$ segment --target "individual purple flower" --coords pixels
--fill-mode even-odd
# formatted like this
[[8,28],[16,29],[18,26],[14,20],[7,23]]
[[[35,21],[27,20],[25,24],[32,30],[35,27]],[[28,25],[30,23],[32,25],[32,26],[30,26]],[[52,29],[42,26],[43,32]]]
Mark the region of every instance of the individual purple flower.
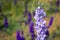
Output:
[[8,27],[8,18],[6,16],[4,19],[4,25],[7,29]]
[[32,21],[30,24],[30,33],[34,33],[34,27],[33,29],[34,23]]
[[20,31],[17,31],[16,36],[16,40],[21,40],[20,35]]
[[31,40],[35,40],[35,34],[33,32],[31,35]]
[[48,30],[44,33],[48,36],[49,36],[49,32]]
[[34,23],[32,21],[30,24],[30,29],[29,27],[30,30],[31,40],[34,40],[35,38],[34,27],[33,29]]
[[22,36],[21,40],[25,40],[26,39]]
[[51,16],[50,21],[48,27],[48,28],[52,25],[54,18],[52,17]]
[[32,17],[31,13],[28,13],[28,22],[30,23],[32,21]]
[[16,36],[16,40],[25,40],[25,38],[19,34],[21,34],[21,32],[19,31],[17,31]]

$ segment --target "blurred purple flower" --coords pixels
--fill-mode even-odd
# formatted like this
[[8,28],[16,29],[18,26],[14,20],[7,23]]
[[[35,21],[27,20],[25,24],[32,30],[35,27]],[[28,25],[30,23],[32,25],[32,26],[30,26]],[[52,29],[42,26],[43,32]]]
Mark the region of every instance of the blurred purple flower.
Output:
[[32,19],[32,17],[31,13],[28,13],[28,22],[30,23]]
[[4,19],[4,25],[7,29],[8,27],[8,20],[6,16]]
[[48,36],[49,36],[49,32],[48,30],[44,33]]
[[25,40],[25,39],[22,34],[22,36],[19,34],[22,32],[18,31],[17,30],[16,36],[16,40]]
[[32,21],[30,24],[30,30],[31,40],[34,40],[35,38],[34,27],[33,29],[34,23]]
[[20,35],[20,31],[17,31],[16,36],[16,40],[21,40]]
[[33,32],[31,35],[31,40],[35,40],[35,34]]
[[48,27],[48,28],[52,25],[54,18],[52,17],[51,16],[50,21]]
[[34,23],[32,21],[30,24],[30,33],[34,33],[34,27],[33,29]]

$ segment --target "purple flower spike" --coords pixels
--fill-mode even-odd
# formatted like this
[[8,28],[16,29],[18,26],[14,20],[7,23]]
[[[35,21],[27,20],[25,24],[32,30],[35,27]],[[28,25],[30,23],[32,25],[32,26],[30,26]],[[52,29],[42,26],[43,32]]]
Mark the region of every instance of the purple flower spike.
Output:
[[31,33],[31,40],[35,40],[35,34],[33,33]]
[[32,19],[32,17],[31,13],[28,13],[28,22],[30,23]]
[[36,39],[34,38],[35,36],[34,31],[34,27],[33,29],[34,23],[32,21],[30,24],[30,28],[31,40],[32,40]]
[[51,16],[50,21],[48,27],[48,28],[52,25],[54,18],[52,17]]
[[17,31],[16,36],[16,40],[21,40],[20,35],[20,31]]
[[34,33],[34,27],[33,29],[34,23],[32,21],[30,24],[30,33]]
[[17,31],[16,36],[16,40],[25,40],[25,38],[24,37],[20,35],[20,31]]
[[[36,21],[35,24],[36,22],[36,27],[35,27],[37,38],[36,36],[36,40],[47,40],[46,37],[49,36],[48,28],[46,26],[46,22],[43,18],[47,17],[46,16],[46,14],[43,9],[41,9],[38,5],[38,7],[35,12],[35,16],[34,17]],[[51,25],[50,22],[49,24]],[[53,19],[52,17],[51,19]]]
[[7,29],[8,25],[8,20],[6,16],[4,19],[4,25]]

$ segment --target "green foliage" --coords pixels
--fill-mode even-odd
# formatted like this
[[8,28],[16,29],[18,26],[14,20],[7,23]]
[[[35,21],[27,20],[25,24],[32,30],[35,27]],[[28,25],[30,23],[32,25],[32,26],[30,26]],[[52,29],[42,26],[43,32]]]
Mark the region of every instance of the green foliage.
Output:
[[24,1],[25,4],[27,4],[33,0],[21,0]]
[[15,26],[12,22],[10,23],[9,24],[9,25],[6,32],[7,32],[7,34],[11,35]]

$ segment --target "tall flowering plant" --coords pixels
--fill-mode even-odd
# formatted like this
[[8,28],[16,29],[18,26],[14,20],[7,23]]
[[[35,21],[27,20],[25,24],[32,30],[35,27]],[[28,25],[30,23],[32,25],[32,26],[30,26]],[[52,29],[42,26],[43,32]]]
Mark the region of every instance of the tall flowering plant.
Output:
[[46,22],[43,18],[47,17],[46,16],[46,14],[42,8],[38,7],[35,12],[34,20],[35,19],[36,20],[35,24],[36,22],[36,26],[35,29],[37,33],[37,35],[36,40],[48,40],[46,38],[48,34],[48,28],[46,26]]

